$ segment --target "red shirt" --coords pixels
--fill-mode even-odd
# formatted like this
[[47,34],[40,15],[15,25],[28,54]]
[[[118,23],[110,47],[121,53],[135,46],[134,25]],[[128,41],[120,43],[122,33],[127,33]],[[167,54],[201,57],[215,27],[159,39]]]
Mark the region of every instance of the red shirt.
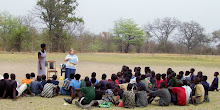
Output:
[[[118,79],[115,80],[115,81],[118,86],[119,84]],[[109,82],[113,81],[111,80],[113,79],[109,79]]]
[[163,82],[165,82],[166,84],[165,88],[166,87],[167,87],[167,78],[164,80],[163,78]]
[[160,80],[156,80],[157,88],[161,89],[160,88],[160,83],[164,81],[161,79]]
[[177,94],[177,105],[183,106],[186,105],[187,102],[186,97],[186,93],[184,88],[182,87],[173,87],[172,90],[173,93]]

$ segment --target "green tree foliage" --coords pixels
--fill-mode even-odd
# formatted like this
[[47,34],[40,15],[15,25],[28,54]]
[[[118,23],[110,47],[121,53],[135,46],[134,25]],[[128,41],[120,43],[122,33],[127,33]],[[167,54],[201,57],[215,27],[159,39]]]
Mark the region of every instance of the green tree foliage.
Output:
[[121,47],[121,51],[123,46],[124,48],[124,52],[127,53],[129,52],[129,46],[131,45],[135,45],[138,49],[142,44],[143,46],[144,40],[145,42],[146,37],[145,33],[143,29],[139,27],[138,26],[132,19],[120,19],[122,20],[115,21],[115,25],[113,31],[114,36],[115,34],[115,39],[117,43],[122,45]]
[[69,40],[64,29],[64,26],[68,24],[66,23],[73,23],[71,22],[79,23],[83,22],[82,18],[79,18],[75,16],[75,11],[78,4],[76,0],[38,0],[37,3],[37,10],[40,14],[39,15],[42,20],[46,23],[48,30],[49,34],[50,46],[50,52],[55,51],[60,51],[65,52],[65,45],[66,47],[65,42]]

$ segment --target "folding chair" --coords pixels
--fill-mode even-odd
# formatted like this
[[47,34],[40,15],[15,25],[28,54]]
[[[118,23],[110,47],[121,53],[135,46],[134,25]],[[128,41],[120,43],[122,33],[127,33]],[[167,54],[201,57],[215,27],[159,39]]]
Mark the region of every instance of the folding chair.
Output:
[[47,71],[47,79],[52,78],[50,75],[50,73],[55,73],[56,76],[57,74],[56,65],[56,61],[46,61],[48,62]]

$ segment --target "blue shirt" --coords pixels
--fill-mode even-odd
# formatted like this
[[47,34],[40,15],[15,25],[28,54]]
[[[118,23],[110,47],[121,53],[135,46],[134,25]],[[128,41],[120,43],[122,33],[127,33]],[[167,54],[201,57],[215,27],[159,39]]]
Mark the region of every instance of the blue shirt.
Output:
[[145,84],[140,81],[138,84],[138,89],[140,89],[140,86],[143,85],[145,86],[145,90],[146,92],[146,88]]
[[212,88],[217,89],[218,87],[218,77],[215,77],[212,83]]
[[195,76],[193,72],[190,76],[191,77],[191,81],[194,81],[195,80]]
[[43,86],[48,82],[44,80],[42,81],[41,82],[42,86]]
[[[98,82],[97,78],[95,84],[99,83]],[[91,79],[88,80],[91,82]]]
[[75,94],[75,89],[76,89],[80,88],[81,83],[82,82],[74,79],[72,79],[70,83],[70,86],[74,87],[74,92]]
[[59,85],[59,81],[53,80],[51,80],[51,84],[52,83],[55,85]]
[[77,63],[78,61],[78,56],[76,55],[67,55],[65,59],[71,58],[67,61],[66,68],[75,69],[76,69],[76,66],[71,63]]
[[205,92],[205,96],[209,95],[208,94],[209,87],[209,83],[208,83],[205,81],[201,81],[202,86],[203,85]]
[[41,83],[42,82],[36,81],[32,81],[29,86],[30,86],[31,90],[31,92],[32,92],[36,95],[40,94],[41,93],[41,89],[43,89],[43,87]]

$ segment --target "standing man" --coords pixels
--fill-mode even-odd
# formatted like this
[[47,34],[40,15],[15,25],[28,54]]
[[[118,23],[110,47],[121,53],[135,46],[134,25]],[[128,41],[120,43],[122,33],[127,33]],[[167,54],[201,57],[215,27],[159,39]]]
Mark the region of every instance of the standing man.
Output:
[[65,79],[70,77],[70,73],[71,73],[75,74],[76,70],[76,66],[78,61],[78,56],[74,54],[76,53],[74,51],[72,48],[69,53],[69,55],[67,55],[64,61],[67,62],[66,65],[65,75]]
[[46,44],[41,44],[41,51],[38,52],[38,75],[40,75],[41,76],[46,74],[46,64],[45,66],[46,62]]

